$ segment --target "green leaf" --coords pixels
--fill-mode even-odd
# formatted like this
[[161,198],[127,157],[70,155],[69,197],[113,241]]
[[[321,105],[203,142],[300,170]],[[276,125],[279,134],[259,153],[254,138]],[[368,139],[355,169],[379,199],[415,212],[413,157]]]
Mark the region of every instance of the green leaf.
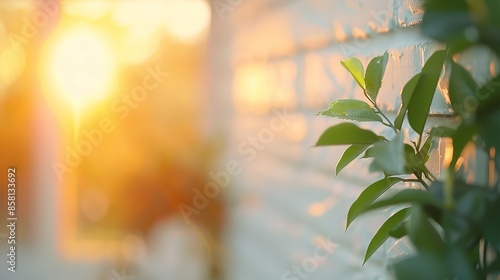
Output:
[[458,199],[455,204],[455,210],[465,216],[467,216],[473,221],[478,221],[484,217],[487,211],[487,205],[488,197],[489,193],[484,191],[480,189],[474,188],[474,186],[470,185],[467,192]]
[[[455,200],[459,200],[462,197],[470,192],[480,191],[485,193],[484,197],[487,198],[485,202],[493,204],[498,197],[498,195],[495,191],[490,189],[486,186],[482,185],[472,185],[467,183],[459,178],[455,178],[453,182],[453,196]],[[444,198],[445,186],[443,181],[435,181],[431,183],[430,188],[428,192],[437,200],[443,202]]]
[[370,146],[368,145],[353,145],[346,149],[346,150],[340,159],[337,165],[336,169],[336,173],[337,175],[350,163],[354,160]]
[[340,62],[343,67],[350,73],[360,87],[364,90],[365,90],[364,74],[364,69],[363,65],[359,59],[355,58],[350,58],[348,59]]
[[476,111],[476,118],[473,120],[478,128],[478,134],[485,143],[487,147],[495,147],[498,152],[500,149],[500,129],[499,131],[500,123],[500,75],[494,78],[478,90],[476,94],[477,100],[479,100],[479,105]]
[[472,139],[477,129],[476,126],[468,123],[462,122],[456,130],[452,137],[453,145],[453,154],[452,159],[450,163],[449,168],[454,168],[462,152],[465,147]]
[[487,267],[486,272],[489,273],[499,272],[500,270],[500,258],[498,258],[495,260]]
[[434,126],[436,127],[432,127],[426,140],[419,153],[423,158],[424,156],[424,162],[427,162],[428,158],[428,154],[432,146],[433,142],[435,138],[452,137],[455,133],[456,132],[454,128],[442,126]]
[[487,8],[486,8],[489,13],[489,17],[493,22],[496,26],[497,28],[500,27],[500,17],[497,16],[500,14],[500,2],[495,0],[485,0],[484,3],[485,3]]
[[500,75],[498,75],[481,87],[481,88],[477,89],[475,93],[476,101],[479,101],[479,105],[476,111],[479,119],[483,113],[487,113],[494,109],[498,108],[500,100]]
[[456,63],[452,62],[452,71],[450,76],[449,85],[449,97],[453,108],[455,112],[459,114],[463,118],[470,118],[474,116],[475,112],[479,103],[478,99],[475,95],[476,90],[478,87],[476,83],[468,71],[466,70],[460,65]]
[[444,233],[446,237],[446,242],[455,246],[467,246],[470,240],[475,238],[476,232],[472,232],[476,229],[467,218],[467,217],[451,211],[443,211],[440,216],[440,225],[445,229]]
[[426,0],[424,8],[425,12],[423,17],[422,30],[425,35],[438,41],[446,43],[452,52],[453,53],[466,49],[476,43],[474,36],[468,36],[467,30],[476,30],[474,24],[471,14],[468,10],[468,1],[460,0]]
[[373,143],[379,140],[379,138],[376,134],[371,131],[359,128],[359,127],[351,123],[343,123],[336,125],[329,128],[321,135],[315,146],[342,145],[363,144],[368,145]]
[[404,119],[405,115],[406,115],[408,108],[410,102],[421,75],[421,73],[419,73],[416,75],[407,82],[402,91],[401,96],[401,105],[396,118],[394,124],[396,128],[401,129]]
[[500,251],[500,224],[498,221],[498,213],[500,213],[500,199],[497,199],[495,203],[491,206],[481,226],[484,232],[484,236],[490,243],[495,249]]
[[412,208],[408,233],[410,238],[413,244],[419,252],[425,253],[438,254],[443,251],[444,245],[443,241],[441,237],[433,225],[429,222],[429,218],[420,205],[416,204],[412,206]]
[[384,178],[372,184],[365,189],[351,206],[348,212],[346,230],[350,225],[363,211],[363,210],[369,206],[378,198],[391,187],[395,184],[404,180],[400,178]]
[[447,279],[480,279],[477,274],[466,252],[465,253],[465,248],[461,248],[460,246],[447,246],[445,252],[444,259],[449,270]]
[[498,40],[498,32],[500,25],[500,20],[498,13],[500,5],[497,0],[472,1],[460,0],[426,0],[425,11],[422,26],[423,33],[427,36],[445,43],[453,54],[479,43],[487,45],[490,48],[498,55],[500,51],[500,40]]
[[490,108],[490,111],[486,112],[482,111],[480,116],[477,120],[477,124],[479,125],[479,133],[480,137],[484,140],[486,147],[494,147],[498,151],[500,151],[500,111],[499,106],[500,108],[500,103],[497,103],[497,108]]
[[445,50],[441,50],[435,52],[429,59],[423,67],[420,78],[418,81],[413,94],[408,105],[408,120],[414,131],[421,135],[423,131],[427,118],[440,76],[446,55]]
[[381,117],[366,103],[360,100],[352,99],[340,99],[342,100],[337,100],[331,103],[330,104],[327,110],[317,113],[317,115],[326,116],[342,119],[345,119],[362,122],[369,122],[373,121],[382,122]]
[[394,266],[395,275],[396,275],[395,279],[414,280],[441,280],[446,279],[447,274],[444,259],[440,256],[425,254],[417,254],[410,257],[405,258],[397,262]]
[[388,232],[389,235],[394,238],[399,239],[407,235],[408,234],[406,229],[408,221],[405,221]]
[[363,210],[362,213],[378,209],[396,205],[412,203],[415,204],[429,205],[433,206],[440,207],[440,203],[426,191],[414,189],[405,189],[388,198],[377,201],[372,204]]
[[375,102],[376,99],[382,84],[382,80],[384,75],[388,60],[388,53],[386,52],[381,56],[377,56],[371,60],[367,67],[365,79],[366,91],[371,100]]
[[404,144],[404,149],[406,161],[407,165],[409,165],[408,168],[411,169],[408,173],[412,173],[411,170],[413,170],[419,173],[420,174],[427,171],[425,167],[425,165],[423,159],[417,154],[412,146],[408,144]]
[[455,279],[481,279],[476,274],[466,253],[463,249],[456,246],[448,246],[439,252],[425,253],[417,253],[412,256],[397,262],[394,266],[396,277],[396,279],[413,280],[432,280]]
[[408,216],[409,212],[409,208],[404,208],[393,215],[383,224],[374,236],[370,242],[367,249],[364,260],[363,265],[367,261],[380,246],[384,244],[384,243],[390,236],[389,232],[401,225],[402,225]]
[[384,141],[380,141],[376,143],[370,148],[365,152],[365,157],[373,157],[374,159],[370,166],[370,171],[383,171],[387,176],[393,175],[404,174],[405,170],[404,146],[403,145],[403,135],[399,132],[394,139],[389,142]]
[[479,43],[486,45],[498,54],[500,50],[500,42],[498,39],[498,30],[500,26],[500,19],[498,16],[498,12],[500,4],[495,0],[474,1],[458,0],[427,0],[423,19],[422,28],[425,35],[447,44],[453,54]]
[[497,27],[500,27],[500,19],[498,16],[499,13],[500,15],[500,2],[493,0],[485,0],[484,3],[486,4],[486,8],[489,13],[490,19],[495,23]]
[[484,278],[479,278],[467,257],[467,255],[461,248],[457,248],[453,246],[449,246],[446,250],[440,254],[432,254],[426,253],[422,254],[418,254],[400,261],[394,265],[396,277],[396,279],[413,280],[432,280],[455,279],[482,279]]

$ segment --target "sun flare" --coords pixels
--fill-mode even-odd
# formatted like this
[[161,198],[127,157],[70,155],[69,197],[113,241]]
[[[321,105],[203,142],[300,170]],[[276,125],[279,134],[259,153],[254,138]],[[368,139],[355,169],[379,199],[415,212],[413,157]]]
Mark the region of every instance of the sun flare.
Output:
[[56,36],[53,41],[47,48],[46,59],[44,63],[47,86],[52,95],[57,95],[63,99],[71,105],[75,111],[81,112],[85,107],[102,100],[111,92],[114,86],[117,65],[114,57],[113,48],[107,37],[97,29],[89,26],[79,26],[67,29]]

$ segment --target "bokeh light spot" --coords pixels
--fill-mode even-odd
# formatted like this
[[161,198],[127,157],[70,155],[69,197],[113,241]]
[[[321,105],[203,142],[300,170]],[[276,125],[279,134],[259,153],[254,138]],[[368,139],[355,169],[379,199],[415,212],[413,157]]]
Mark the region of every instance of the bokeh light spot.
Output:
[[207,1],[199,0],[193,0],[189,1],[183,0],[172,0],[167,2],[168,6],[166,12],[165,22],[165,27],[168,32],[176,38],[182,41],[192,41],[198,38],[209,25],[211,17],[210,7]]
[[46,64],[47,72],[47,81],[51,90],[62,96],[73,106],[76,111],[81,111],[85,106],[103,99],[110,93],[114,85],[115,79],[116,65],[111,43],[108,41],[106,36],[97,29],[89,26],[80,26],[67,29],[55,39],[54,43],[48,51]]

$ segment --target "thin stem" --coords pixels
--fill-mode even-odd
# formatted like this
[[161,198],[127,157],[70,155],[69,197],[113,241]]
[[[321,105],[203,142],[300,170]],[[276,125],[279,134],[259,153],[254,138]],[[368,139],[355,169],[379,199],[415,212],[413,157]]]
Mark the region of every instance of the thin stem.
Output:
[[432,181],[437,181],[436,175],[435,177],[430,171],[426,170],[428,172],[424,172],[424,176],[428,179]]
[[397,129],[394,125],[390,120],[379,108],[375,102],[372,102],[378,114],[379,113],[387,122],[387,126],[393,129],[393,130],[397,135],[398,131]]
[[420,182],[424,187],[426,190],[429,190],[430,187],[429,186],[426,182],[425,184],[425,181],[421,180]]
[[385,126],[392,128],[392,126],[388,123],[386,123],[382,121],[381,123]]
[[[415,149],[415,150],[419,152],[419,150],[417,146],[417,143],[416,143],[412,141],[410,141],[413,145]],[[420,157],[420,154],[419,155]]]
[[[404,179],[403,182],[410,182],[419,183],[427,190],[429,189],[429,185],[422,179],[417,177],[416,179]],[[416,176],[418,175],[414,173],[415,177]]]
[[[431,181],[437,181],[437,178],[427,169],[427,165],[426,167],[425,164],[423,166],[425,169],[423,173],[426,178]],[[416,144],[413,142],[415,148],[417,152],[416,154],[424,163],[424,158],[421,153],[420,149],[418,148],[418,144]],[[419,139],[420,141],[420,138]]]
[[420,183],[424,186],[424,187],[427,191],[429,189],[429,185],[424,181],[420,175],[417,174],[419,173],[415,174]]
[[452,165],[445,170],[446,174],[444,189],[444,204],[445,208],[450,209],[454,208],[453,186],[454,182],[454,173],[455,175],[454,165]]
[[380,109],[376,103],[376,101],[371,99],[367,93],[365,89],[364,92],[363,92],[365,96],[372,104],[376,110],[376,113],[378,113],[388,122],[386,123],[382,122],[384,125],[389,127],[393,129],[393,130],[397,135],[398,131],[394,125],[390,120]]
[[375,105],[375,103],[369,96],[366,91],[367,90],[363,90],[364,95],[370,102],[371,103],[374,105]]
[[487,265],[487,257],[488,243],[486,239],[483,239],[483,260],[482,258],[483,266],[483,270],[485,270]]
[[416,146],[417,151],[420,151],[421,144],[422,142],[422,137],[423,139],[422,135],[419,135],[418,140]]
[[[367,99],[372,103],[376,111],[376,113],[379,113],[386,122],[382,121],[381,123],[385,126],[392,128],[396,135],[399,131],[391,121],[380,109],[374,100],[371,99],[366,92],[365,90],[364,94]],[[414,174],[417,178],[414,182],[418,182],[419,183],[427,190],[429,189],[429,186],[416,171]],[[424,175],[426,178],[432,181],[436,181],[437,179],[436,177],[427,170],[425,170]],[[416,144],[412,142],[414,145],[416,150],[419,151],[420,149],[421,144],[422,140],[422,136],[420,134],[419,137],[417,144]],[[409,181],[403,180],[406,182],[412,182],[414,181]],[[420,157],[421,157],[419,153],[417,153]],[[407,180],[411,180],[413,179],[409,179]]]
[[416,182],[420,183],[421,182],[417,179],[404,179],[403,182]]

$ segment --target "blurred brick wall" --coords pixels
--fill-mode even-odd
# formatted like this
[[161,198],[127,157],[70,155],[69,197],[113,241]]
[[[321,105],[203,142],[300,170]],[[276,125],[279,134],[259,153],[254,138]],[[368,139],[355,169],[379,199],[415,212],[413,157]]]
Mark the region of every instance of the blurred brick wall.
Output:
[[[394,116],[400,105],[399,94],[405,83],[420,70],[424,63],[434,51],[443,47],[422,36],[419,27],[422,15],[421,1],[413,0],[296,0],[292,1],[274,0],[211,1],[214,9],[211,47],[212,85],[211,91],[216,100],[228,100],[222,103],[215,100],[212,105],[219,127],[229,124],[230,130],[226,131],[231,143],[227,151],[227,160],[234,159],[241,163],[243,172],[232,180],[232,187],[225,192],[229,203],[230,224],[227,240],[229,245],[228,279],[283,279],[284,273],[294,265],[300,265],[313,253],[317,239],[329,237],[338,247],[328,260],[308,274],[309,279],[385,279],[387,275],[385,270],[389,257],[406,252],[405,244],[387,244],[362,268],[364,253],[371,238],[380,225],[384,215],[361,217],[344,233],[347,210],[363,188],[377,179],[376,175],[367,173],[366,162],[354,163],[335,179],[335,166],[344,148],[311,148],[323,130],[337,122],[332,119],[314,116],[316,112],[327,107],[332,100],[342,98],[364,98],[362,92],[338,61],[354,56],[360,58],[366,66],[369,60],[387,50],[390,56],[379,99],[381,107]],[[478,77],[487,77],[498,68],[489,64],[490,54],[479,50],[466,55],[461,59],[475,69]],[[452,119],[442,91],[438,89],[431,112],[430,125]],[[289,115],[289,122],[282,131],[276,131],[262,143],[258,141],[259,132],[265,136],[276,111],[284,109]],[[431,167],[438,174],[440,153],[438,149]],[[372,124],[372,128],[391,136],[386,128]],[[249,136],[256,136],[257,144],[252,146]],[[439,88],[447,85],[441,80]]]

